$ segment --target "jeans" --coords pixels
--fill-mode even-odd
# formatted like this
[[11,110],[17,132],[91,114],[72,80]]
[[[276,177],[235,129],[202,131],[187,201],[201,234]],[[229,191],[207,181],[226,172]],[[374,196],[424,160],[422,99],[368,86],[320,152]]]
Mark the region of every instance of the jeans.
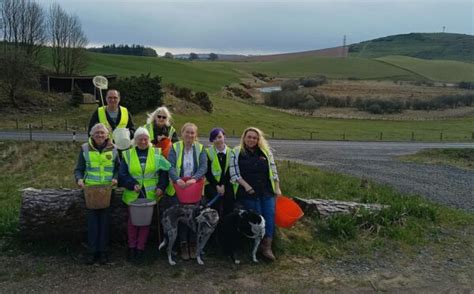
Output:
[[272,238],[274,234],[274,230],[275,224],[274,225],[275,213],[275,195],[271,194],[260,196],[244,196],[239,198],[238,201],[243,205],[245,209],[249,210],[250,209],[255,211],[263,216],[265,220],[265,237],[269,237]]
[[104,209],[87,209],[87,217],[88,231],[87,235],[88,239],[88,249],[89,253],[106,252],[109,239],[109,207]]

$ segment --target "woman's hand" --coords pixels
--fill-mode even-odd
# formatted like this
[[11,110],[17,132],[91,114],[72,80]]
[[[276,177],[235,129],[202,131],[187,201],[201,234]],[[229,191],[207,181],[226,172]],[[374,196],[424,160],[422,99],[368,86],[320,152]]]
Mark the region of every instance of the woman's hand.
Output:
[[223,195],[225,194],[225,186],[223,185],[217,185],[216,188],[218,194],[222,196]]
[[141,189],[140,184],[139,186],[138,184],[134,186],[134,190],[135,192],[139,192]]
[[163,140],[166,136],[162,135],[158,135],[157,137],[157,141],[159,142]]
[[247,194],[252,195],[256,194],[255,193],[255,190],[250,186],[248,186],[245,190]]
[[196,183],[196,179],[192,178],[186,181],[186,187]]
[[275,193],[278,197],[278,195],[282,195],[281,189],[278,187],[276,187],[275,189]]
[[84,183],[83,179],[79,179],[77,182],[77,184],[80,188],[84,188]]
[[112,179],[111,184],[112,186],[116,186],[118,184],[118,180],[116,179]]
[[163,195],[163,191],[159,188],[157,188],[156,191],[156,196],[159,197]]
[[186,183],[181,179],[179,179],[175,182],[177,183],[179,187],[184,188],[186,188]]

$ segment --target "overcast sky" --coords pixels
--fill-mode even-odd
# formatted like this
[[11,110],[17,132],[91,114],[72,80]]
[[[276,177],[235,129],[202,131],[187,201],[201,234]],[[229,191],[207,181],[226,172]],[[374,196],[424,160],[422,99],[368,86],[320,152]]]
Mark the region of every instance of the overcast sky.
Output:
[[344,34],[349,44],[389,35],[416,32],[441,32],[444,25],[447,32],[474,34],[474,0],[391,0],[326,0],[304,1],[232,1],[228,0],[210,1],[183,1],[139,0],[135,1],[105,0],[35,0],[47,7],[54,2],[58,3],[67,11],[78,15],[91,46],[113,43],[140,44],[154,47],[160,55],[167,51],[175,53],[203,52],[256,54],[301,51],[341,46]]

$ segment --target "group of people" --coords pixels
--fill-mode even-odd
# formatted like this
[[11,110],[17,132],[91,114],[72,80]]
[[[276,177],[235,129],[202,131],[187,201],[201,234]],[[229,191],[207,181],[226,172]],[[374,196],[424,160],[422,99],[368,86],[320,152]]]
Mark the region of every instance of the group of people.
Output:
[[[165,106],[159,107],[149,116],[145,125],[135,129],[131,115],[125,107],[119,106],[120,94],[117,90],[108,90],[106,97],[107,105],[98,108],[91,118],[89,126],[89,141],[82,145],[74,175],[78,186],[82,188],[90,186],[109,185],[123,187],[122,201],[127,205],[141,198],[158,201],[158,210],[162,212],[173,205],[188,205],[179,203],[173,184],[183,188],[190,186],[201,180],[206,181],[202,202],[206,202],[218,195],[218,200],[211,206],[218,211],[221,218],[232,212],[235,207],[254,210],[264,217],[266,225],[264,238],[261,244],[262,255],[271,261],[275,259],[272,249],[272,240],[274,232],[275,196],[281,194],[278,175],[272,152],[262,132],[257,128],[249,127],[242,134],[239,145],[234,148],[227,146],[225,130],[221,128],[213,128],[209,135],[210,147],[204,147],[198,140],[198,127],[193,123],[185,123],[180,130],[180,139],[172,123],[171,113]],[[107,251],[109,234],[109,208],[102,209],[87,209],[88,247],[87,264],[100,263],[105,265],[108,261]],[[132,223],[129,212],[127,228],[128,244],[128,260],[140,259],[143,255],[150,230],[150,226],[136,226]],[[193,231],[183,224],[178,227],[180,255],[183,260],[195,258],[196,237]],[[118,150],[110,133],[117,128],[128,128],[133,139],[133,145],[127,150]]]

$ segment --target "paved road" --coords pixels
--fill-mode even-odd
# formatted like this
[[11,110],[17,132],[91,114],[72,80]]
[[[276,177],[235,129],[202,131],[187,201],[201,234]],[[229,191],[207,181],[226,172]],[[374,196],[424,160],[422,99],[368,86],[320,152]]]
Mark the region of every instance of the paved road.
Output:
[[[299,161],[306,164],[317,166],[323,169],[335,171],[361,177],[367,177],[377,182],[391,185],[403,192],[418,194],[434,201],[458,208],[474,211],[474,172],[451,167],[399,162],[395,158],[396,156],[415,153],[421,149],[430,148],[474,148],[474,143],[422,143],[400,142],[358,142],[336,141],[305,141],[283,140],[271,140],[270,143],[275,150],[275,154],[278,159],[289,159]],[[72,141],[72,133],[54,133],[34,132],[32,136],[33,140],[56,141]],[[0,131],[0,139],[27,140],[31,137],[28,132],[16,132]],[[86,138],[86,134],[78,134],[75,140],[83,142]],[[235,138],[228,138],[229,145],[236,145],[239,140]],[[201,142],[206,142],[206,138],[202,138]]]

